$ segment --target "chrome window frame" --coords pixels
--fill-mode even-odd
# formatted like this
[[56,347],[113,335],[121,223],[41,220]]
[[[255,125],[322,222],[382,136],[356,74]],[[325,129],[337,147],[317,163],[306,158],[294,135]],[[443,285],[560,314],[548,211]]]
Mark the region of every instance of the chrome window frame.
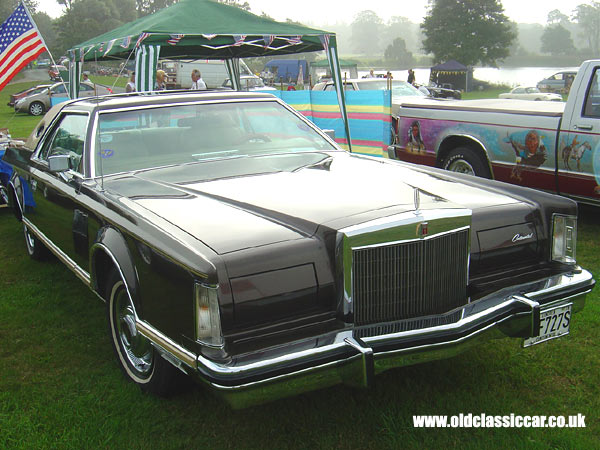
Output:
[[[48,141],[53,138],[52,137],[57,128],[65,117],[71,115],[87,115],[86,135],[85,136],[86,142],[89,138],[89,134],[90,120],[92,115],[89,111],[81,110],[69,110],[65,111],[64,109],[59,113],[58,113],[50,123],[45,128],[43,136],[39,141],[31,157],[32,160],[48,168],[49,166],[47,159],[41,158],[40,154]],[[88,147],[84,140],[84,146],[81,158],[82,173],[70,168],[66,173],[70,176],[83,180],[89,179],[86,176],[86,147]]]

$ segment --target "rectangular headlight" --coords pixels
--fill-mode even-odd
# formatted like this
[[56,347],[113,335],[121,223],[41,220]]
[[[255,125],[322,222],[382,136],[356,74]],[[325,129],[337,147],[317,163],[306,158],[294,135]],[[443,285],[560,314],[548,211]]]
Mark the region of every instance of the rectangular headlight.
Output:
[[567,216],[555,214],[553,218],[552,245],[552,258],[553,260],[571,264],[575,264],[576,260],[577,218],[573,216]]
[[223,341],[221,327],[218,296],[218,287],[195,283],[195,320],[196,340],[201,343],[213,347],[223,347]]

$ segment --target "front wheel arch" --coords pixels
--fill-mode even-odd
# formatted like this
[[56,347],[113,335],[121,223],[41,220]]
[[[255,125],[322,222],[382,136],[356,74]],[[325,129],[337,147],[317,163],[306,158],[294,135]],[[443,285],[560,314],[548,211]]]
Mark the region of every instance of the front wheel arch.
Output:
[[98,232],[98,237],[90,252],[90,266],[91,286],[94,291],[103,298],[106,299],[105,285],[111,269],[115,268],[120,274],[129,291],[135,306],[139,308],[139,282],[133,259],[124,236],[117,230],[111,227],[105,227]]

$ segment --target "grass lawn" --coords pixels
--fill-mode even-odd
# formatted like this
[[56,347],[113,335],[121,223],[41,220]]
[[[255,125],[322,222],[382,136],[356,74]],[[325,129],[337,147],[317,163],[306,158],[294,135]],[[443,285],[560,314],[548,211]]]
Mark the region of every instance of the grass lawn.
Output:
[[467,100],[475,99],[479,99],[498,98],[499,94],[509,92],[510,88],[503,87],[505,88],[494,88],[482,91],[478,91],[466,92],[462,94],[462,99]]
[[[0,208],[0,448],[198,448],[221,449],[351,448],[364,449],[399,448],[476,448],[593,449],[600,443],[600,351],[600,287],[589,296],[585,310],[573,317],[570,336],[522,350],[517,340],[500,340],[447,360],[389,371],[377,377],[373,390],[357,390],[342,386],[323,390],[236,412],[200,387],[167,400],[144,394],[122,376],[110,345],[104,306],[70,271],[55,259],[40,263],[27,258],[22,228],[7,208]],[[585,415],[587,428],[505,429],[414,429],[411,417],[416,414],[455,415],[462,414],[511,415]],[[599,216],[596,209],[581,208],[578,239],[578,262],[598,277],[600,270]],[[4,113],[8,86],[0,94],[0,127],[10,118],[12,136],[26,136],[39,119],[29,116]]]

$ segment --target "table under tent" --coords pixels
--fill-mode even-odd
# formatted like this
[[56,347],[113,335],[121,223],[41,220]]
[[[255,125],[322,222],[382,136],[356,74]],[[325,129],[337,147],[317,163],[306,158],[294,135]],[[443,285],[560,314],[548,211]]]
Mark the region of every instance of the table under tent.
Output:
[[[208,0],[182,0],[175,4],[77,45],[70,50],[70,79],[79,79],[84,62],[135,59],[136,86],[138,91],[151,91],[154,87],[157,62],[159,57],[172,60],[196,60],[201,59],[224,60],[234,89],[240,90],[240,78],[239,59],[247,57],[273,56],[325,50],[336,85],[338,101],[349,146],[351,141],[341,79],[335,34],[291,23],[284,23],[257,16],[239,8]],[[79,83],[70,83],[70,98],[78,98]]]

